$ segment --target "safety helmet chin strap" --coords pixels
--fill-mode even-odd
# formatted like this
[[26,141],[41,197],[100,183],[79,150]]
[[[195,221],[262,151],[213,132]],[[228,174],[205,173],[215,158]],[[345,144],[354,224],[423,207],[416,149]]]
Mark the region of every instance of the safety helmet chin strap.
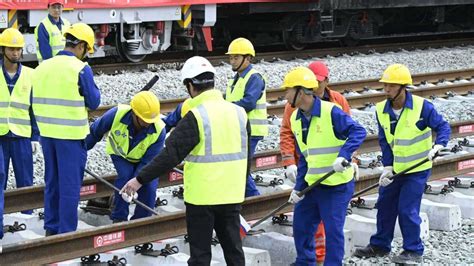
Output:
[[400,85],[400,87],[396,95],[395,96],[395,97],[387,99],[393,103],[400,95],[403,90],[404,90],[405,86],[406,85]]
[[241,62],[237,68],[233,68],[232,70],[234,71],[238,71],[240,69],[244,62],[247,56],[248,55],[243,55],[243,57],[241,61]]
[[298,95],[301,90],[301,87],[297,87],[296,90],[296,92],[293,99],[291,103],[291,107],[294,108],[296,108],[295,103],[296,105],[296,99]]
[[5,47],[2,47],[2,51],[4,58],[5,58],[11,63],[16,64],[14,63],[19,63],[22,57],[22,55],[23,49],[21,49],[20,55],[20,59],[16,60],[13,60],[6,55],[5,51]]

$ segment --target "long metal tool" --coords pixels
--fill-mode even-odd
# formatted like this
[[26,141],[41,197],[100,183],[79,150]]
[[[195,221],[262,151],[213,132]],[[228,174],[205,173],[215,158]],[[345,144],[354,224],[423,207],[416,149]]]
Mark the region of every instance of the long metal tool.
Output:
[[[297,192],[298,197],[302,197],[303,196],[315,187],[319,185],[319,184],[334,174],[335,172],[336,171],[332,170],[331,171],[303,190],[298,193]],[[263,222],[269,218],[274,216],[274,215],[282,210],[288,206],[292,204],[293,203],[287,202],[284,203],[277,208],[272,211],[267,215],[250,226],[253,228],[259,225]],[[343,166],[346,167],[350,166],[350,163],[346,161],[347,162],[343,162]]]
[[155,75],[152,78],[140,91],[149,91],[159,79],[159,76]]
[[[120,189],[119,189],[115,186],[103,178],[99,176],[87,169],[85,169],[85,172],[103,183],[115,191],[119,193],[120,193]],[[150,212],[158,216],[159,214],[153,209],[146,205],[140,201],[136,199],[132,199],[133,202]]]

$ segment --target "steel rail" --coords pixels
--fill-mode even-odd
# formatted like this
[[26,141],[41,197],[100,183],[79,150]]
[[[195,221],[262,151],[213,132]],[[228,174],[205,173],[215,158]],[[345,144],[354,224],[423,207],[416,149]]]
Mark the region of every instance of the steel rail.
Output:
[[[403,49],[408,50],[431,48],[440,48],[450,46],[470,45],[474,43],[474,39],[470,38],[460,38],[449,40],[433,40],[428,43],[425,41],[393,43],[366,45],[355,47],[337,47],[312,49],[297,51],[283,51],[258,53],[255,60],[264,60],[268,62],[279,59],[282,60],[292,60],[296,58],[309,58],[331,56],[339,56],[345,54],[350,54],[361,53],[368,54],[376,52],[380,53]],[[142,70],[158,71],[161,64],[171,64],[178,67],[184,63],[186,59],[194,55],[190,52],[186,53],[182,53],[178,55],[169,53],[167,54],[160,54],[158,59],[154,58],[146,59],[144,61],[136,63],[126,62],[103,64],[92,64],[92,68],[95,73],[106,74],[116,74],[125,71],[144,71]],[[228,61],[228,56],[223,54],[217,56],[211,55],[206,57],[214,66]]]
[[[452,91],[458,94],[466,94],[473,89],[474,85],[471,83],[462,83],[444,86],[439,86],[410,90],[415,94],[423,97],[436,96],[444,96],[447,91]],[[440,79],[453,80],[457,78],[470,78],[474,76],[474,69],[466,69],[459,71],[450,71],[429,73],[414,75],[413,78],[415,84],[425,81],[437,81]],[[379,90],[383,87],[376,79],[362,80],[336,83],[328,85],[331,89],[341,92],[347,89],[360,92],[367,88]],[[380,93],[369,93],[356,96],[352,96],[346,97],[352,108],[363,108],[367,104],[380,102],[386,98],[386,94],[382,92]],[[172,112],[178,104],[183,102],[186,98],[180,98],[176,99],[168,99],[160,101],[162,113]],[[282,89],[269,89],[267,92],[267,102],[277,101],[283,99],[286,92]],[[102,115],[107,111],[116,105],[104,105],[95,110],[89,111],[89,117],[97,117]],[[268,105],[268,113],[271,115],[279,115],[283,114],[284,108],[284,104]]]
[[[59,235],[0,246],[0,264],[8,265],[19,264],[24,265],[52,263],[131,246],[178,236],[186,233],[185,212],[183,211],[174,214],[150,217],[142,219],[73,232]],[[248,198],[243,205],[242,215],[248,220],[254,220],[263,217],[270,211],[279,206],[287,200],[291,190],[284,191]],[[474,153],[447,157],[435,162],[433,166],[433,173],[429,180],[439,179],[448,176],[453,176],[468,173],[474,171]],[[378,173],[372,173],[361,177],[356,186],[356,191],[375,183],[378,178]],[[291,211],[292,205],[288,208],[281,212]]]
[[[38,186],[27,187],[4,191],[5,202],[4,213],[10,213],[44,207],[44,185]],[[261,171],[283,167],[280,150],[276,149],[256,153],[255,157],[252,161],[251,167],[252,171]],[[102,197],[109,196],[113,191],[102,183],[94,179],[89,178],[85,178],[82,187],[81,200],[87,200]],[[451,137],[454,138],[466,137],[474,134],[474,120],[451,123]],[[160,176],[159,187],[165,187],[182,184],[182,175],[174,171],[170,171],[166,176]],[[377,135],[368,135],[364,142],[358,151],[360,153],[365,153],[379,150],[378,138]],[[113,184],[117,175],[107,175],[102,177]]]

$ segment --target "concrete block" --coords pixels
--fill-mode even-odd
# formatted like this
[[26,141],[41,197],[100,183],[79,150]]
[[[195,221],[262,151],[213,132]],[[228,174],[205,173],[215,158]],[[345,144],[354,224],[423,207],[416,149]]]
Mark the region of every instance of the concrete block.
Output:
[[[266,232],[274,232],[282,234],[288,236],[292,237],[293,235],[293,227],[291,226],[281,225],[277,224],[273,224],[272,219],[270,218],[255,228],[255,230],[259,230],[261,229],[265,231]],[[291,223],[293,220],[293,213],[287,213],[288,219]]]
[[289,265],[295,261],[296,257],[296,251],[293,238],[285,235],[274,232],[269,232],[256,235],[250,236],[245,237],[243,241],[243,246],[248,247],[260,249],[267,250],[272,260],[270,265]]
[[345,240],[344,249],[344,258],[350,257],[354,253],[355,249],[353,237],[352,231],[345,229],[344,230],[344,236]]
[[[449,180],[454,180],[454,178],[450,177],[452,178],[445,178],[443,179],[430,182],[428,184],[432,186],[432,190],[435,191],[439,191],[446,185],[447,185]],[[474,196],[474,188],[459,188],[453,187],[454,191],[458,192],[465,195]],[[470,185],[473,180],[474,182],[474,178],[466,177],[460,177],[457,179],[461,180],[462,185],[463,184]]]
[[267,250],[251,248],[247,247],[243,247],[243,250],[245,254],[245,265],[268,265],[268,266],[272,265],[271,260],[270,254]]
[[462,219],[461,216],[461,208],[457,205],[447,204],[435,202],[431,201],[427,199],[422,199],[421,208],[420,210],[428,215],[430,227],[431,230],[451,231],[459,229],[461,226]]
[[460,207],[462,218],[474,218],[474,196],[468,196],[456,191],[450,193],[437,195],[424,194],[423,198],[436,202],[448,204],[457,205]]

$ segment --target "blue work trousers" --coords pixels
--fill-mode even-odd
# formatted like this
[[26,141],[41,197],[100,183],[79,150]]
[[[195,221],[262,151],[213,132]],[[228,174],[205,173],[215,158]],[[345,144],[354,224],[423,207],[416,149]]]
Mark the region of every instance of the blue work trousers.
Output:
[[87,156],[87,152],[84,140],[66,140],[41,137],[40,140],[43,150],[45,165],[45,181],[44,204],[45,216],[44,229],[48,231],[52,234],[60,234],[77,230],[78,218],[77,210],[80,197],[80,189],[82,184]]
[[[33,185],[33,162],[31,142],[31,138],[22,138],[4,137],[0,137],[0,141],[2,145],[3,152],[4,158],[3,162],[3,166],[5,174],[5,180],[3,188],[6,190],[8,179],[8,172],[10,159],[11,159],[15,176],[16,184],[17,188],[25,187]],[[32,209],[27,211],[23,211],[22,213],[27,214],[32,214]]]
[[[131,179],[138,173],[138,163],[132,163],[118,156],[112,155],[111,157],[118,176],[115,182],[115,186],[120,189]],[[158,185],[158,177],[149,183],[142,186],[138,191],[138,200],[153,209],[156,201],[156,192]],[[118,192],[115,192],[114,203],[114,208],[111,214],[111,220],[127,221],[129,213],[129,203],[123,200],[121,196]],[[131,220],[150,216],[153,214],[138,205],[137,204]]]
[[[259,191],[258,190],[251,174],[249,173],[246,184],[245,197],[255,196],[260,195]],[[250,138],[250,145],[251,157],[253,158],[255,153],[256,147],[261,138]]]
[[[3,219],[4,201],[4,190],[2,189],[0,189],[0,239],[4,238],[3,237]],[[0,141],[0,185],[3,185],[3,183],[6,183],[6,172],[5,174],[3,163],[4,165],[3,154],[3,149],[1,148],[2,144]]]
[[424,192],[425,184],[431,174],[431,169],[424,171],[403,175],[394,179],[393,183],[385,187],[379,187],[379,196],[377,202],[377,233],[370,238],[370,245],[376,246],[387,251],[391,251],[391,244],[393,239],[396,220],[398,215],[400,228],[403,238],[403,249],[407,251],[412,251],[422,256],[424,249],[422,241],[420,237],[420,229],[421,219],[419,214],[420,210],[421,200]]
[[343,231],[348,204],[353,194],[355,185],[353,180],[347,183],[335,186],[329,186],[321,185],[314,188],[306,194],[302,200],[296,204],[294,210],[293,233],[297,254],[295,265],[316,265],[315,242],[314,236],[318,226],[323,220],[326,236],[326,252],[324,265],[342,265],[342,261],[344,256],[344,235]]

